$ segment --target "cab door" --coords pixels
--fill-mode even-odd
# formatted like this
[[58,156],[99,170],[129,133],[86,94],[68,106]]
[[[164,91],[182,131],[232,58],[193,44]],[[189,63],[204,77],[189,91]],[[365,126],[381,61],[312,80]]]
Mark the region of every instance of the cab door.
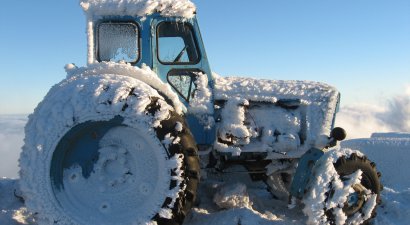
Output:
[[[206,56],[195,19],[191,19],[183,21],[172,18],[163,18],[153,19],[152,32],[154,40],[152,41],[153,59],[153,69],[160,77],[164,81],[170,84],[174,91],[178,94],[181,101],[187,108],[186,117],[189,127],[199,145],[212,145],[216,137],[215,132],[214,123],[204,124],[203,117],[213,118],[213,106],[206,115],[199,115],[190,111],[190,103],[195,97],[198,76],[207,76],[209,81],[208,86],[212,91],[212,79],[210,75],[210,71]],[[209,99],[212,103],[212,98]]]

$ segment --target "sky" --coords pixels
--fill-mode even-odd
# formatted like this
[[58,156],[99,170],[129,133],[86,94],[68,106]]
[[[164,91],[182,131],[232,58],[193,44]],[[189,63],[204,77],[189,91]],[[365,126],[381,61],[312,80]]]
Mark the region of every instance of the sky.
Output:
[[[325,82],[337,87],[342,92],[342,106],[349,106],[357,104],[383,104],[393,96],[401,94],[410,84],[410,1],[406,0],[262,0],[255,1],[228,0],[196,0],[199,23],[212,70],[222,75],[248,76],[267,79],[287,79],[310,80]],[[83,67],[86,63],[86,47],[85,18],[77,0],[56,1],[52,0],[31,1],[2,1],[0,10],[0,114],[24,114],[31,113],[47,92],[51,86],[65,78],[64,65],[71,62]]]

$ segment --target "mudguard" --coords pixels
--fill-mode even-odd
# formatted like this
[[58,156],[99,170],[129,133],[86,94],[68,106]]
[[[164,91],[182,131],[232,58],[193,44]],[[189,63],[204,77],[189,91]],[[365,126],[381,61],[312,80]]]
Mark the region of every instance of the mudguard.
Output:
[[306,152],[300,159],[299,163],[291,185],[290,192],[291,196],[296,197],[300,199],[303,198],[305,190],[312,175],[312,171],[313,167],[318,159],[322,157],[324,155],[324,151],[321,150],[316,148],[312,148]]

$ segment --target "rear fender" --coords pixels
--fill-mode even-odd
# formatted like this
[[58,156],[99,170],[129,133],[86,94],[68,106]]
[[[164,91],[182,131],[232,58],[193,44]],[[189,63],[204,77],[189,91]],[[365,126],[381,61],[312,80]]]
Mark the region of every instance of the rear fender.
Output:
[[321,150],[316,148],[312,148],[306,152],[300,159],[291,185],[290,192],[291,196],[299,198],[303,198],[306,188],[312,176],[312,173],[313,167],[318,160],[324,155],[324,151]]

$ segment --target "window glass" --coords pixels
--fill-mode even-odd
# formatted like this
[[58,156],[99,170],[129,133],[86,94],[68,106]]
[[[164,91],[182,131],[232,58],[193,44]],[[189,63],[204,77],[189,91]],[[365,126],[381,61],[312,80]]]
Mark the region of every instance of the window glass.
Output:
[[116,62],[123,61],[131,63],[135,62],[139,59],[138,29],[137,25],[132,23],[101,23],[98,28],[98,55],[99,61],[111,61]]
[[193,91],[196,87],[195,83],[196,73],[192,71],[174,70],[172,70],[168,75],[168,81],[173,88],[186,100],[189,101],[192,96]]
[[163,63],[172,64],[194,64],[198,62],[199,58],[197,47],[194,36],[191,26],[185,23],[181,23],[163,22],[158,26],[157,35],[158,56],[159,60]]

